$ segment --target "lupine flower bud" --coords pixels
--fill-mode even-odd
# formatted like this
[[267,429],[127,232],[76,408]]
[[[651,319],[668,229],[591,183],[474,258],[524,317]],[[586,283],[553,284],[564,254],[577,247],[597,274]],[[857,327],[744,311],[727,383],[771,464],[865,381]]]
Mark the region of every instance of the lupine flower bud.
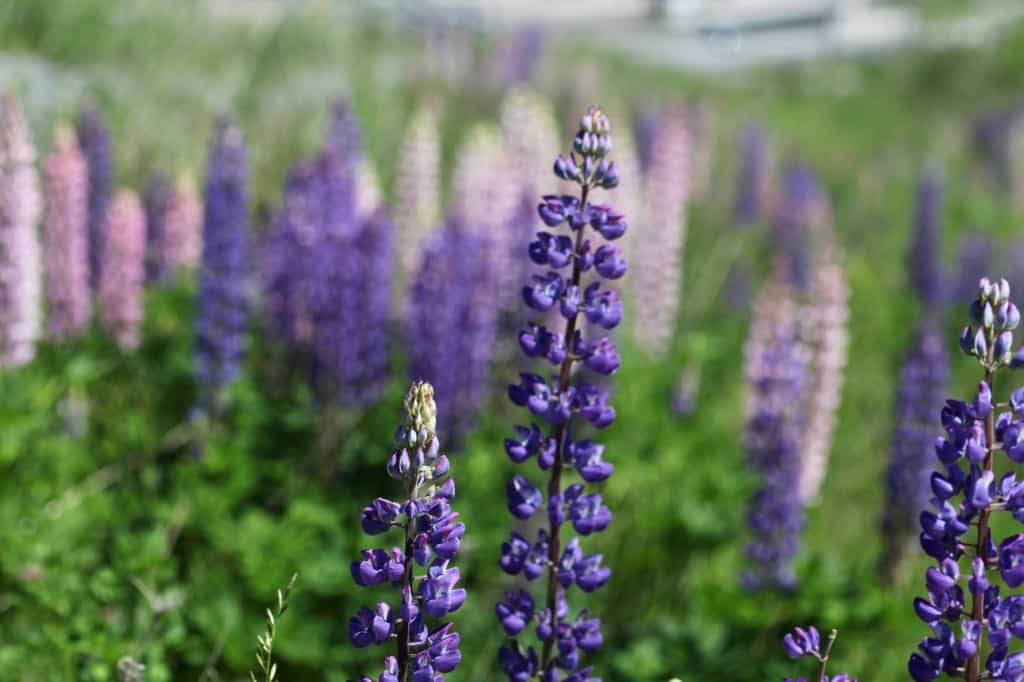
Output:
[[417,109],[407,126],[400,150],[395,182],[396,218],[399,233],[398,242],[401,246],[398,256],[404,273],[412,273],[418,265],[425,240],[440,220],[440,193],[441,155],[438,113],[435,106],[428,104]]
[[[791,659],[808,658],[814,658],[820,667],[821,675],[816,682],[857,682],[857,679],[845,673],[829,676],[824,674],[831,653],[832,647],[837,637],[837,631],[833,629],[823,647],[819,631],[813,625],[805,629],[798,627],[784,637],[783,646],[785,652]],[[806,678],[785,678],[784,682],[807,682]]]
[[104,265],[99,282],[100,319],[103,327],[123,349],[134,349],[139,345],[142,314],[142,290],[145,278],[145,216],[142,205],[134,191],[121,190],[115,197],[110,207],[110,214],[106,220],[107,232],[103,240],[104,250],[102,261]]
[[196,315],[196,377],[205,401],[212,399],[211,393],[234,380],[239,371],[244,352],[248,311],[245,291],[248,160],[242,133],[227,117],[218,122],[210,152],[206,178],[201,261],[199,277],[198,309]]
[[[387,657],[380,680],[413,680],[443,681],[443,675],[455,669],[461,660],[459,635],[453,631],[451,622],[428,630],[426,618],[444,618],[461,607],[467,596],[466,590],[457,586],[460,576],[459,569],[449,564],[459,549],[466,528],[449,505],[455,489],[448,476],[449,460],[440,451],[435,429],[438,410],[432,385],[414,381],[405,399],[401,424],[396,432],[397,450],[389,457],[388,474],[404,483],[404,499],[401,503],[379,498],[363,509],[361,525],[370,535],[380,535],[394,529],[401,530],[404,536],[401,548],[363,550],[362,559],[351,564],[351,573],[358,586],[388,585],[399,590],[401,603],[397,609],[387,602],[379,602],[375,608],[363,607],[349,621],[349,637],[355,647],[394,643],[396,655]],[[417,575],[416,564],[427,567],[422,575]]]
[[89,215],[88,220],[90,281],[94,291],[98,288],[104,250],[103,239],[107,231],[105,224],[113,191],[114,174],[112,145],[109,132],[101,112],[92,102],[88,102],[81,112],[77,124],[78,140],[88,166]]
[[41,198],[35,166],[36,154],[22,111],[12,91],[6,91],[0,101],[0,368],[21,366],[33,360],[41,325],[41,296],[40,247],[36,230],[41,210]]
[[633,288],[636,293],[637,321],[635,328],[638,341],[650,353],[659,356],[667,352],[674,332],[680,296],[680,286],[685,236],[686,204],[688,200],[690,161],[690,138],[682,107],[676,107],[665,113],[665,122],[660,126],[648,176],[647,221],[644,240],[636,240],[632,254],[635,271]]
[[60,341],[76,336],[89,324],[90,300],[87,221],[88,213],[88,187],[87,168],[72,128],[59,125],[54,132],[53,148],[45,161],[46,209],[43,236],[43,251],[45,262],[45,286],[47,306],[47,335],[51,340]]

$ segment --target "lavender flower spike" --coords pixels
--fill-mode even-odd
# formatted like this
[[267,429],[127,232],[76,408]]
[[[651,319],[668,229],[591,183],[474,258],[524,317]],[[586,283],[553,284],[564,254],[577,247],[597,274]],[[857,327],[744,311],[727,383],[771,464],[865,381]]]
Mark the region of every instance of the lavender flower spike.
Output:
[[248,311],[245,290],[248,161],[246,148],[241,132],[229,119],[225,118],[218,122],[208,163],[205,191],[205,208],[203,222],[203,241],[199,279],[198,306],[195,325],[196,341],[195,359],[197,380],[202,400],[208,405],[214,401],[216,391],[233,380],[239,371],[243,355]]
[[885,545],[885,560],[881,568],[883,575],[891,579],[917,537],[916,527],[920,510],[926,506],[931,495],[929,480],[932,468],[931,461],[935,441],[932,426],[934,415],[942,410],[949,371],[949,362],[942,338],[935,320],[925,318],[907,354],[898,384],[895,409],[895,423],[890,448],[890,457],[885,480],[886,499],[883,514],[882,528]]
[[[533,276],[522,291],[527,306],[540,313],[556,310],[565,321],[563,331],[532,322],[518,336],[524,354],[558,369],[552,382],[538,374],[523,372],[518,384],[509,386],[508,397],[547,425],[546,431],[535,424],[515,426],[514,436],[505,441],[506,453],[518,464],[534,456],[541,471],[550,472],[546,490],[547,523],[532,541],[514,531],[502,547],[501,568],[511,575],[521,574],[529,581],[545,576],[546,593],[539,604],[524,587],[509,593],[496,607],[499,622],[511,640],[499,650],[499,666],[512,682],[536,677],[546,680],[590,680],[591,667],[582,665],[581,658],[598,650],[603,642],[599,621],[584,610],[570,621],[566,593],[574,586],[589,593],[603,586],[612,575],[599,554],[586,554],[578,536],[563,543],[562,530],[569,524],[582,537],[605,530],[612,518],[599,493],[586,493],[585,484],[604,481],[614,468],[603,459],[603,446],[593,440],[572,438],[581,418],[597,429],[610,425],[616,417],[605,390],[572,370],[577,363],[602,376],[618,371],[619,356],[610,338],[584,339],[580,331],[584,316],[592,326],[610,330],[622,319],[622,305],[616,292],[604,283],[624,275],[626,263],[614,241],[626,232],[625,217],[610,206],[589,201],[593,192],[618,186],[620,179],[617,166],[607,158],[612,146],[609,120],[601,110],[592,107],[582,118],[570,154],[555,159],[555,176],[579,184],[580,195],[545,196],[537,209],[541,219],[551,229],[567,224],[567,236],[541,231],[527,249],[534,264],[549,266],[548,273]],[[508,508],[517,519],[527,519],[545,505],[544,492],[521,473],[507,485]],[[520,646],[517,637],[534,622],[541,651],[532,646]],[[582,480],[563,488],[563,476],[574,466]]]
[[[387,463],[388,475],[404,486],[401,502],[377,497],[362,511],[361,526],[367,534],[377,536],[397,530],[404,536],[400,547],[363,550],[361,559],[350,564],[355,584],[364,587],[387,584],[396,591],[394,602],[380,601],[373,607],[363,607],[349,621],[349,637],[355,647],[394,643],[394,655],[386,656],[379,681],[406,682],[411,679],[438,682],[457,667],[461,659],[460,636],[445,619],[465,602],[466,590],[457,586],[460,570],[452,564],[466,529],[450,506],[455,493],[454,480],[449,477],[450,461],[441,451],[436,432],[437,409],[431,384],[413,381],[404,403],[404,416],[396,435],[396,446]],[[430,629],[429,620],[443,621]],[[372,678],[363,676],[360,682],[373,682]]]
[[636,293],[637,319],[635,327],[637,338],[643,348],[656,357],[664,355],[668,350],[674,334],[679,303],[685,232],[686,206],[689,194],[690,170],[690,138],[683,108],[677,107],[669,111],[657,134],[657,142],[654,146],[647,185],[647,237],[634,243],[632,250],[636,266],[633,287]]
[[[1020,324],[1020,312],[1012,300],[1008,281],[981,278],[977,297],[969,308],[970,323],[959,336],[961,349],[980,363],[984,377],[970,401],[948,400],[939,415],[945,434],[933,445],[939,468],[931,476],[930,485],[933,496],[920,516],[922,550],[936,562],[925,574],[926,596],[914,600],[914,612],[932,630],[908,660],[908,672],[916,682],[929,682],[943,674],[973,682],[983,679],[1014,680],[1024,675],[1024,653],[1010,653],[1011,639],[1024,628],[1024,596],[1008,592],[1024,584],[1024,534],[1016,533],[999,541],[993,537],[993,514],[1008,513],[1018,521],[1024,520],[1024,480],[1018,480],[1012,466],[1024,461],[1024,387],[1014,389],[1000,401],[993,392],[996,374],[1012,365],[1013,330]],[[996,471],[1009,471],[997,478]]]
[[105,265],[99,281],[100,318],[103,326],[123,349],[134,349],[139,345],[142,314],[142,292],[145,276],[144,263],[146,240],[145,234],[146,226],[142,204],[134,192],[123,190],[115,196],[106,222],[108,233],[103,241],[104,247],[103,261]]
[[35,354],[35,345],[40,333],[41,319],[40,295],[41,291],[40,249],[36,228],[41,213],[41,200],[37,174],[34,166],[36,154],[24,116],[13,93],[8,90],[0,101],[0,368],[21,366],[31,361]]
[[88,102],[79,117],[77,124],[77,132],[79,143],[87,162],[89,181],[88,222],[90,281],[94,290],[98,288],[104,250],[103,240],[106,233],[106,222],[113,191],[114,174],[112,145],[109,132],[101,112],[92,102]]
[[927,309],[932,310],[943,304],[943,278],[941,258],[941,220],[943,189],[943,183],[937,173],[931,172],[922,179],[918,190],[913,231],[907,258],[911,284]]
[[47,337],[55,342],[77,336],[89,323],[90,301],[87,221],[88,199],[87,166],[71,127],[61,125],[55,129],[52,150],[45,160],[46,210],[43,233],[45,268],[45,288],[47,304]]
[[[814,658],[818,664],[817,682],[857,682],[857,679],[845,673],[837,674],[831,677],[827,675],[827,667],[833,646],[838,634],[836,630],[832,630],[823,648],[819,631],[813,625],[806,628],[798,627],[784,637],[783,646],[786,653],[791,659]],[[807,682],[806,678],[785,678],[784,682]]]

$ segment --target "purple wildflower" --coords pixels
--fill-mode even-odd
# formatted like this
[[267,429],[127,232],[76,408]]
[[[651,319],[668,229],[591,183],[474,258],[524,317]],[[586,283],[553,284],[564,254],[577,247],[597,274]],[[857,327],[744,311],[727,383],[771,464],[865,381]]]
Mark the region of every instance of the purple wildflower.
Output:
[[[994,469],[1004,470],[1024,460],[1024,388],[1011,391],[1005,404],[998,402],[992,391],[996,373],[1012,364],[1013,331],[1020,323],[1020,311],[1010,299],[1011,290],[1007,280],[980,279],[978,294],[969,309],[971,325],[964,328],[960,338],[961,349],[980,363],[985,374],[971,402],[949,399],[939,415],[946,435],[935,442],[934,450],[940,466],[932,475],[930,505],[919,513],[921,549],[938,564],[926,570],[927,596],[914,600],[915,613],[932,630],[908,660],[908,672],[916,682],[929,682],[943,674],[975,682],[981,679],[1016,680],[1024,673],[1024,662],[1019,654],[1008,653],[1012,637],[1024,627],[1024,612],[1020,596],[1001,593],[999,579],[1012,589],[1024,583],[1022,534],[1011,535],[999,542],[993,537],[993,513],[1009,512],[1018,521],[1024,519],[1024,483],[1011,471],[997,477]],[[1008,462],[996,456],[1004,452]]]
[[99,282],[100,319],[103,327],[123,349],[134,349],[139,345],[142,316],[142,293],[145,277],[145,269],[146,224],[142,205],[135,193],[128,190],[119,191],[110,206],[110,214],[106,220],[107,232],[103,240],[104,249],[103,260],[104,265]]
[[976,233],[963,236],[959,242],[958,255],[958,270],[955,281],[949,292],[955,297],[953,301],[962,301],[971,298],[975,293],[977,281],[989,271],[993,261],[993,244],[991,239],[987,234]]
[[87,227],[88,189],[87,168],[73,130],[67,126],[58,126],[54,132],[53,149],[45,160],[46,210],[43,234],[43,250],[45,262],[45,286],[47,305],[47,337],[55,341],[64,340],[78,335],[88,326],[90,313],[90,293],[88,272],[88,242]]
[[[396,435],[396,446],[387,463],[387,474],[403,484],[403,499],[399,502],[381,498],[374,499],[362,512],[361,525],[368,534],[377,536],[398,528],[404,536],[402,544],[393,548],[364,550],[362,560],[351,563],[353,579],[360,586],[388,584],[398,592],[398,602],[379,602],[374,608],[364,607],[349,620],[349,637],[356,648],[395,641],[395,655],[386,657],[380,680],[403,681],[409,679],[439,682],[460,663],[459,638],[451,622],[429,628],[427,619],[443,619],[460,608],[466,598],[466,590],[458,586],[460,571],[451,565],[466,529],[450,505],[455,493],[454,480],[448,476],[451,462],[441,451],[436,433],[436,406],[432,387],[426,382],[413,382],[405,399],[403,421]],[[361,682],[372,682],[371,678],[363,677]],[[417,575],[417,566],[422,567],[422,575]]]
[[766,214],[769,186],[769,162],[767,145],[763,128],[756,123],[748,123],[741,134],[740,163],[736,181],[736,193],[734,199],[734,215],[736,224],[743,226],[759,222]]
[[801,438],[804,422],[802,398],[807,381],[807,351],[799,341],[798,308],[790,275],[792,271],[784,259],[778,258],[774,266],[771,278],[758,297],[746,348],[747,414],[745,443],[751,466],[760,475],[760,483],[749,504],[747,516],[753,536],[746,550],[752,566],[743,577],[743,584],[752,589],[774,586],[791,590],[797,583],[790,564],[799,550],[799,539],[804,523],[804,503],[799,491],[801,472]]
[[898,384],[895,409],[895,425],[890,446],[890,458],[886,476],[886,497],[882,525],[886,548],[883,573],[891,576],[907,549],[916,539],[916,526],[919,513],[927,504],[931,494],[929,481],[935,442],[933,424],[935,415],[942,409],[949,370],[949,363],[940,331],[934,319],[925,318],[906,356]]
[[168,282],[167,273],[162,271],[162,255],[160,251],[164,238],[166,216],[173,189],[170,181],[166,175],[158,171],[153,171],[148,179],[143,197],[145,213],[147,242],[146,249],[146,282]]
[[456,220],[451,220],[446,227],[428,240],[421,259],[420,267],[411,281],[406,306],[406,339],[412,376],[434,383],[440,404],[438,412],[439,428],[453,443],[459,443],[472,426],[486,396],[488,371],[496,338],[497,313],[493,304],[492,273],[488,266],[488,243],[480,236],[467,230]]
[[[813,625],[806,628],[798,627],[784,637],[783,647],[787,655],[792,659],[811,658],[816,660],[819,668],[816,678],[817,682],[857,682],[856,678],[843,672],[829,677],[826,673],[832,649],[838,634],[836,630],[832,630],[822,649],[820,633]],[[784,682],[807,682],[806,678],[785,678]]]
[[218,390],[235,379],[239,371],[244,353],[248,309],[245,290],[248,162],[247,152],[241,131],[226,117],[218,122],[209,158],[207,170],[198,302],[196,318],[196,376],[204,402],[213,401]]
[[[502,548],[501,569],[531,581],[547,574],[546,599],[537,605],[523,589],[509,594],[496,608],[504,632],[514,639],[532,621],[542,645],[540,655],[532,645],[523,649],[515,639],[499,650],[499,665],[510,681],[525,680],[535,676],[545,679],[590,679],[590,668],[581,666],[581,658],[596,651],[601,645],[600,622],[583,611],[575,622],[570,619],[565,594],[573,585],[588,593],[602,587],[612,575],[599,554],[586,555],[577,536],[562,544],[562,525],[569,523],[581,536],[604,530],[612,519],[599,494],[586,494],[582,482],[562,488],[563,472],[574,465],[586,482],[606,480],[613,468],[602,459],[603,447],[591,440],[572,440],[580,418],[598,429],[609,425],[616,417],[605,390],[572,373],[577,361],[602,375],[616,371],[620,360],[610,339],[590,340],[580,335],[581,313],[592,323],[611,330],[621,319],[621,304],[613,290],[606,288],[602,276],[623,274],[618,267],[613,272],[594,266],[592,239],[620,237],[625,230],[625,219],[609,207],[588,202],[593,190],[618,186],[618,168],[607,157],[611,147],[609,119],[599,110],[592,107],[582,118],[570,154],[555,161],[556,176],[579,183],[581,196],[547,196],[537,210],[550,228],[567,222],[570,241],[569,259],[562,257],[558,236],[541,231],[528,250],[534,262],[552,268],[546,275],[538,275],[522,290],[525,303],[538,312],[557,310],[565,320],[564,332],[533,323],[519,335],[523,353],[547,363],[558,376],[550,383],[541,375],[521,372],[519,384],[508,386],[509,398],[549,425],[550,436],[535,425],[515,427],[515,437],[504,442],[510,458],[517,463],[536,455],[540,470],[551,472],[547,490],[547,528],[538,531],[535,542],[513,532]],[[517,475],[507,488],[509,510],[519,519],[529,518],[545,506],[542,491],[523,475]],[[593,270],[597,275],[589,285],[583,282],[584,272]]]
[[103,239],[107,233],[105,222],[108,216],[109,205],[113,194],[114,172],[114,160],[110,135],[101,111],[91,102],[87,102],[80,115],[77,124],[78,140],[88,165],[88,222],[90,281],[93,289],[97,290],[103,265],[102,258],[104,251]]
[[943,302],[943,277],[941,259],[941,224],[943,185],[939,176],[935,173],[929,173],[921,180],[917,196],[914,225],[907,258],[910,275],[910,283],[927,309],[934,309]]
[[0,368],[21,366],[33,360],[41,325],[41,253],[36,229],[42,208],[38,177],[35,168],[36,153],[21,109],[13,93],[7,90],[0,100]]

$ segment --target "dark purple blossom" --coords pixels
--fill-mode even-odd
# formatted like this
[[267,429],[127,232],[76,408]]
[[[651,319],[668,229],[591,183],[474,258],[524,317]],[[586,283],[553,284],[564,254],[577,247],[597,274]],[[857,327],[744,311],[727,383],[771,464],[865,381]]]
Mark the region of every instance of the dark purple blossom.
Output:
[[[811,658],[816,659],[818,666],[818,672],[815,679],[819,682],[857,682],[856,678],[844,673],[828,676],[826,671],[832,648],[837,637],[837,630],[832,630],[823,647],[819,632],[813,625],[806,628],[796,627],[793,632],[786,635],[783,640],[783,647],[787,655],[792,659]],[[784,682],[807,682],[807,678],[785,678]]]
[[[515,435],[504,442],[507,453],[515,463],[524,463],[536,454],[539,470],[550,472],[546,494],[525,475],[517,473],[506,487],[509,511],[520,520],[532,517],[539,508],[546,507],[548,526],[536,531],[535,541],[513,532],[501,547],[501,570],[531,581],[547,574],[547,593],[543,603],[536,605],[531,594],[523,589],[512,592],[495,609],[505,633],[515,639],[534,621],[540,649],[513,641],[499,650],[499,666],[509,680],[590,681],[590,668],[581,666],[581,656],[594,653],[602,643],[599,620],[584,611],[572,622],[564,592],[574,586],[589,593],[603,586],[612,575],[599,554],[586,555],[577,536],[563,543],[562,528],[569,526],[582,537],[605,530],[613,518],[599,493],[587,493],[582,482],[562,487],[563,474],[574,465],[584,482],[604,481],[614,468],[603,460],[603,446],[590,440],[574,440],[571,425],[581,420],[598,429],[610,425],[616,416],[605,389],[572,373],[575,362],[600,375],[614,374],[621,361],[612,339],[583,333],[583,322],[612,330],[622,318],[622,303],[614,290],[603,287],[600,281],[584,282],[586,273],[611,281],[624,275],[627,265],[618,246],[590,241],[618,239],[626,230],[625,218],[609,206],[588,203],[592,190],[616,187],[620,181],[616,167],[605,158],[611,148],[610,125],[602,112],[592,108],[582,119],[570,153],[555,161],[555,176],[580,184],[580,197],[550,195],[542,198],[537,213],[548,228],[567,227],[562,234],[539,232],[527,251],[534,264],[552,269],[535,274],[521,292],[528,308],[547,314],[542,321],[530,322],[518,337],[524,354],[560,368],[552,377],[521,371],[519,383],[508,386],[509,399],[549,425],[547,433],[536,425],[515,427]],[[563,320],[564,330],[551,328]]]
[[161,246],[165,240],[164,225],[174,188],[169,178],[163,173],[157,171],[150,174],[143,197],[146,223],[146,278],[148,282],[165,281],[169,273],[162,272],[163,268],[163,260],[161,252]]
[[88,167],[88,221],[90,282],[93,289],[97,289],[101,269],[108,210],[113,194],[114,173],[112,144],[108,128],[101,112],[93,103],[89,102],[83,109],[77,121],[76,130],[80,147]]
[[[357,586],[389,584],[399,592],[400,604],[380,601],[374,608],[363,607],[349,621],[349,637],[355,647],[395,643],[395,655],[386,657],[380,680],[441,682],[461,661],[460,640],[451,623],[443,623],[430,631],[426,618],[444,619],[463,605],[467,594],[459,585],[460,573],[451,563],[459,547],[465,528],[449,505],[454,493],[448,458],[440,452],[436,429],[437,408],[432,387],[427,383],[414,381],[405,399],[403,421],[396,434],[396,449],[388,459],[387,473],[403,485],[403,498],[401,502],[377,498],[362,513],[362,527],[373,535],[379,535],[393,529],[401,531],[404,537],[402,547],[363,550],[363,559],[352,563],[352,574]],[[417,565],[426,567],[421,576],[417,574]]]
[[[961,349],[980,363],[985,374],[971,402],[949,399],[939,413],[945,434],[934,442],[934,452],[940,464],[929,480],[932,496],[927,507],[919,513],[921,549],[938,564],[928,569],[925,578],[926,595],[915,600],[914,611],[931,629],[932,635],[923,639],[908,661],[908,673],[917,682],[929,682],[943,674],[975,682],[980,679],[1017,680],[1024,672],[1019,655],[1009,653],[1011,638],[1024,630],[1024,614],[1019,595],[1001,594],[997,576],[1011,590],[1024,584],[1024,536],[1016,533],[998,542],[993,538],[992,513],[1008,512],[1019,522],[1024,516],[1024,484],[1012,471],[997,478],[995,471],[1007,468],[996,458],[1003,452],[1012,462],[1021,457],[1022,409],[1020,388],[1010,393],[1007,410],[1002,411],[991,390],[996,373],[1012,364],[1012,332],[1020,323],[1020,312],[1010,299],[1011,287],[1006,280],[992,281],[983,277],[969,310],[971,323],[961,334]],[[969,572],[961,563],[969,561]]]
[[[940,177],[934,172],[928,174],[921,180],[918,191],[914,222],[907,258],[910,281],[920,299],[927,309],[933,309],[943,303],[943,276],[941,258],[941,224],[943,185]],[[981,274],[979,272],[972,280],[971,287]]]
[[196,315],[196,372],[202,399],[209,406],[219,388],[231,382],[239,372],[244,352],[248,310],[245,291],[248,164],[246,147],[241,132],[227,117],[218,122],[208,163],[205,191],[202,252],[199,277],[198,309]]

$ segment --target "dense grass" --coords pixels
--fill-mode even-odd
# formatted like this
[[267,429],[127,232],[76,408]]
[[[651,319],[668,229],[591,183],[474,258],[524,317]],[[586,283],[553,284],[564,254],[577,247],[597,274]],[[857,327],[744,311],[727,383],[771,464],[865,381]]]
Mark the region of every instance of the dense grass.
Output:
[[[597,542],[616,574],[608,588],[590,601],[607,623],[608,643],[597,664],[605,680],[765,680],[793,671],[780,654],[780,634],[794,624],[812,622],[842,630],[835,663],[867,680],[900,679],[907,654],[925,631],[909,608],[924,562],[906,567],[904,583],[886,588],[875,579],[880,550],[878,528],[895,374],[917,317],[903,267],[914,183],[924,161],[941,163],[950,188],[944,233],[948,257],[958,235],[981,228],[1005,243],[1017,226],[1007,200],[992,193],[962,142],[966,117],[1011,95],[1024,79],[1024,32],[1017,32],[987,53],[912,55],[882,62],[823,64],[702,81],[561,45],[540,85],[560,99],[581,60],[603,65],[603,100],[626,110],[626,105],[703,94],[716,106],[718,142],[712,194],[690,212],[682,314],[674,352],[662,363],[646,359],[626,342],[623,369],[615,381],[620,420],[607,432],[608,452],[618,471],[605,489],[616,522]],[[263,607],[294,570],[301,576],[277,643],[286,680],[342,680],[372,671],[380,652],[354,652],[344,635],[346,618],[362,600],[348,577],[348,561],[364,543],[357,513],[369,495],[387,490],[382,469],[403,386],[400,370],[386,400],[364,415],[316,411],[299,379],[282,369],[254,323],[252,353],[225,422],[204,429],[189,422],[192,284],[183,280],[175,289],[148,295],[145,345],[135,356],[121,356],[97,333],[70,348],[44,348],[34,366],[0,377],[0,526],[6,529],[0,560],[0,678],[23,680],[106,680],[121,655],[144,653],[151,680],[195,680],[206,666],[233,681],[251,664]],[[495,118],[496,89],[456,91],[406,78],[416,43],[387,22],[357,23],[336,5],[310,5],[283,20],[250,21],[188,3],[49,2],[14,0],[0,7],[0,77],[24,95],[42,148],[55,119],[72,115],[84,93],[97,99],[115,128],[119,182],[139,188],[150,168],[201,170],[212,115],[227,107],[238,113],[251,145],[256,203],[272,204],[289,165],[318,144],[330,99],[350,93],[365,125],[368,148],[389,188],[401,126],[417,96],[440,90],[447,100],[444,141],[447,163],[468,124]],[[728,308],[717,291],[733,259],[747,254],[763,266],[768,246],[760,232],[738,234],[729,221],[735,130],[748,117],[767,123],[779,156],[804,158],[822,172],[830,190],[852,290],[850,367],[823,501],[810,514],[798,593],[751,595],[740,590],[745,499],[754,482],[744,470],[741,352],[747,313]],[[500,397],[510,368],[496,368],[494,399],[455,465],[460,508],[470,528],[463,562],[472,598],[456,619],[465,635],[464,664],[453,680],[490,680],[500,638],[490,607],[505,584],[496,571],[498,546],[508,524],[500,490],[511,469],[499,446],[515,415]],[[700,367],[702,381],[697,412],[681,421],[667,410],[670,387],[683,364]],[[157,622],[133,579],[184,601]],[[959,359],[954,387],[963,394],[977,372]],[[67,426],[81,405],[89,409],[84,433]]]

